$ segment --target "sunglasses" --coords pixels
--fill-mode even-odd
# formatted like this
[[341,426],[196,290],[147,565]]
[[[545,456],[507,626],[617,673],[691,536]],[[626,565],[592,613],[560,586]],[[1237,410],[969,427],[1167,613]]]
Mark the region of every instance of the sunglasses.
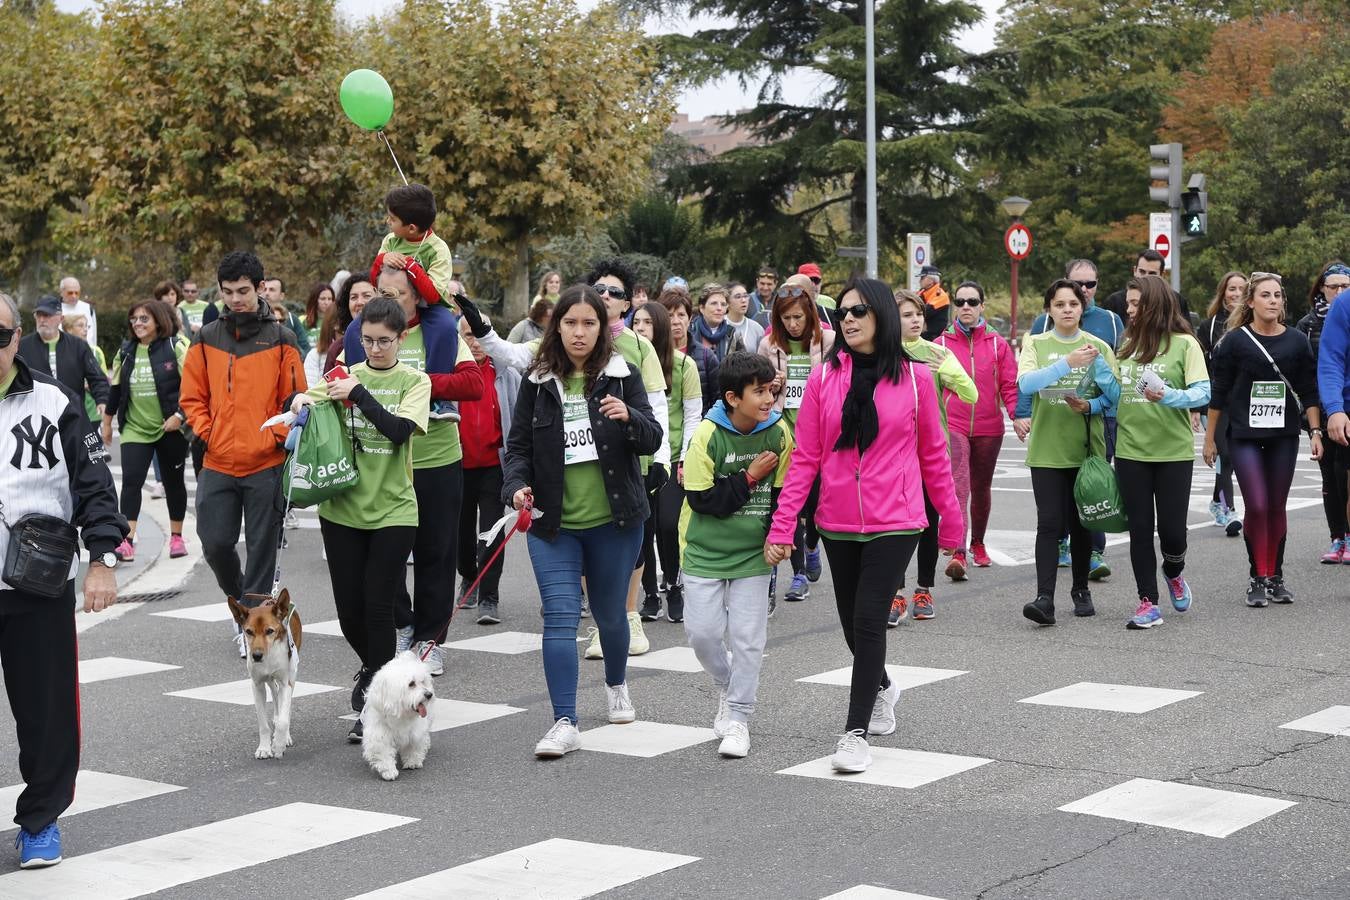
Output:
[[1084,290],[1091,290],[1096,288],[1099,283],[1095,280],[1089,280],[1085,281],[1074,281],[1074,283]]
[[866,318],[871,312],[871,308],[865,304],[857,304],[847,307],[840,307],[839,311],[842,317],[850,317],[860,320]]
[[771,272],[760,272],[757,274],[757,278],[768,278],[776,280],[777,276]]
[[1270,272],[1259,272],[1253,271],[1248,279],[1249,282],[1268,279],[1274,279],[1282,284],[1282,276],[1276,273]]
[[952,300],[952,304],[957,307],[977,307],[982,304],[983,301],[978,298],[956,298]]
[[139,315],[128,318],[131,324],[148,324],[153,321],[152,317],[147,315]]
[[799,297],[808,295],[808,290],[799,285],[785,285],[776,290],[774,296],[777,299],[786,299]]
[[6,328],[0,327],[0,348],[4,348],[9,346],[18,330],[17,328]]
[[593,289],[602,296],[606,294],[615,299],[620,300],[624,300],[628,297],[626,290],[622,287],[598,283],[591,286]]

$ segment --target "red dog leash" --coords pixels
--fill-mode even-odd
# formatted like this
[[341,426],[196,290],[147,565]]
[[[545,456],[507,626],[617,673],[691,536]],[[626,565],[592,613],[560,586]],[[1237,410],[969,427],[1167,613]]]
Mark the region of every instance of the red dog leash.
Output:
[[508,542],[515,534],[529,531],[534,517],[532,501],[527,500],[518,512],[514,521],[497,548],[485,563],[481,566],[477,577],[452,607],[451,614],[435,640],[429,642],[420,658],[425,661],[430,652],[446,638],[455,612],[463,607],[468,597],[476,591],[485,575],[502,554]]

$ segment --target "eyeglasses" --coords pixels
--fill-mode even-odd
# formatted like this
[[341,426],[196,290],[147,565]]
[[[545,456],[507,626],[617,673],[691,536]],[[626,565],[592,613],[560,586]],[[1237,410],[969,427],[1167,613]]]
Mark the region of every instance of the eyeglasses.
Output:
[[1350,288],[1350,281],[1342,283],[1323,282],[1323,291],[1331,291],[1340,292]]
[[4,348],[9,346],[18,329],[12,328],[6,328],[0,327],[0,348]]
[[860,320],[866,318],[871,312],[870,307],[865,304],[857,304],[847,307],[840,307],[839,310],[841,316],[854,318]]
[[774,296],[777,299],[786,299],[799,297],[808,295],[809,292],[803,286],[795,285],[784,285],[776,290]]
[[606,294],[617,300],[624,300],[628,297],[626,290],[622,287],[598,283],[591,286],[593,289],[602,296]]
[[137,316],[133,316],[128,319],[131,324],[150,324],[154,319],[148,315],[139,315]]
[[1276,273],[1270,272],[1261,272],[1253,271],[1248,279],[1249,283],[1259,280],[1274,279],[1282,284],[1282,276]]
[[396,344],[397,338],[391,337],[385,337],[373,338],[363,335],[360,338],[362,346],[368,349],[378,348],[381,350],[385,350]]
[[982,304],[983,301],[978,298],[959,298],[959,297],[952,300],[953,305],[957,307],[976,307]]
[[1077,280],[1072,283],[1074,283],[1084,290],[1091,290],[1096,288],[1099,283],[1095,280],[1089,280],[1085,281]]

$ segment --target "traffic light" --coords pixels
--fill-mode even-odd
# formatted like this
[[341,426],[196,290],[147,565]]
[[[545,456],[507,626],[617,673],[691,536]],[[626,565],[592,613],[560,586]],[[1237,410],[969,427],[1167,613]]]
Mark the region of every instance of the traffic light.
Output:
[[1150,158],[1167,164],[1150,166],[1149,172],[1150,182],[1162,181],[1166,183],[1166,187],[1149,186],[1149,196],[1152,201],[1165,204],[1170,208],[1179,208],[1181,204],[1183,167],[1182,147],[1180,143],[1150,145]]
[[1183,238],[1194,238],[1204,236],[1207,232],[1207,205],[1206,178],[1204,174],[1196,173],[1189,179],[1187,191],[1181,197],[1182,204],[1181,227]]

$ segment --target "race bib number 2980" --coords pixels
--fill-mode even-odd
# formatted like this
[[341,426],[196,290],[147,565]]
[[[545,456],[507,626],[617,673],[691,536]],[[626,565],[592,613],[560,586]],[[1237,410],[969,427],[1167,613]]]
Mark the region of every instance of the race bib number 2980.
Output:
[[599,460],[585,397],[567,396],[564,402],[564,418],[563,437],[565,465]]

